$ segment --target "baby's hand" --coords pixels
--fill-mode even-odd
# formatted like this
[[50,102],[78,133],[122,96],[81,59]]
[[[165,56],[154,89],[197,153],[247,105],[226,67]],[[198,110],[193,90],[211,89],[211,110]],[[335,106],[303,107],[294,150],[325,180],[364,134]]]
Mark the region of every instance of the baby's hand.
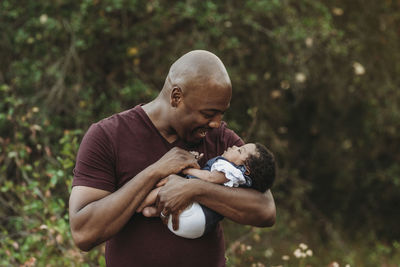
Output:
[[195,151],[188,151],[196,158],[194,159],[199,160],[205,155],[202,153],[200,154],[199,152]]
[[191,172],[193,169],[194,168],[187,168],[183,170],[182,169],[182,173],[185,175],[192,175]]

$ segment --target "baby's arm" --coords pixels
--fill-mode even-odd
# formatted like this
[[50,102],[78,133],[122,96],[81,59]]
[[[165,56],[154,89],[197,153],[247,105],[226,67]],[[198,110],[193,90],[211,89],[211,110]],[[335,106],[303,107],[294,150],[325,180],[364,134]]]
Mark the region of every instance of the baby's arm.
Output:
[[137,209],[136,212],[141,213],[139,212],[143,212],[146,207],[149,207],[154,205],[155,204],[158,193],[163,185],[167,182],[167,179],[165,178],[161,180],[156,184],[156,188],[149,192],[149,193],[145,198]]
[[138,208],[137,208],[136,212],[142,212],[145,207],[151,206],[155,204],[158,193],[160,191],[161,187],[157,187],[159,188],[156,188],[151,191],[150,192],[142,202]]
[[185,174],[188,174],[196,177],[202,180],[218,184],[222,184],[230,180],[226,179],[226,178],[224,173],[219,171],[213,171],[211,172],[207,170],[202,170],[191,168],[190,168],[183,170],[184,175]]

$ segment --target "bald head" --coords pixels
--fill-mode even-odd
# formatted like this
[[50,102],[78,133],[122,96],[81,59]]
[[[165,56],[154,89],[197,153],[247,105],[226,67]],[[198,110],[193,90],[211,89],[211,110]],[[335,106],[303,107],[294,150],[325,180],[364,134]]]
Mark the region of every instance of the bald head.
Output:
[[171,89],[175,86],[179,86],[185,95],[188,95],[194,92],[198,94],[204,93],[207,88],[222,88],[231,90],[231,81],[224,65],[218,57],[212,53],[204,50],[195,50],[185,54],[181,57],[171,66],[163,90],[168,96]]
[[157,98],[142,107],[162,135],[170,142],[180,138],[189,143],[196,143],[201,141],[206,135],[208,131],[219,127],[221,123],[223,114],[229,107],[232,94],[232,89],[230,80],[227,72],[221,60],[215,55],[207,51],[201,50],[196,50],[188,53],[179,58],[171,67],[163,88],[161,92]]

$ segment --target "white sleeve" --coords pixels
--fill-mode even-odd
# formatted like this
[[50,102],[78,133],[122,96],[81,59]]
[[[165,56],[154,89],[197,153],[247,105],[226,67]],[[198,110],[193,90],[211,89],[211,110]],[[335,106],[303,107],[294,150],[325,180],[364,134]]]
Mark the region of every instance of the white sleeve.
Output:
[[211,167],[211,171],[215,170],[218,171],[222,172],[226,175],[225,176],[229,181],[224,183],[225,186],[233,187],[237,187],[241,184],[247,183],[244,177],[242,172],[237,168],[233,166],[230,162],[227,161],[222,159],[219,159],[215,161],[215,162]]

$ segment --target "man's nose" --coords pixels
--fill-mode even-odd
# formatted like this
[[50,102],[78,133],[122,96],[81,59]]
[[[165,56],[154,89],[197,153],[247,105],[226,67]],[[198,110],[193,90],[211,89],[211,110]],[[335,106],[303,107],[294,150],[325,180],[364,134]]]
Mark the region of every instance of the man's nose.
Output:
[[218,114],[216,115],[215,115],[209,123],[208,126],[211,128],[219,128],[221,123],[222,118],[222,114]]

